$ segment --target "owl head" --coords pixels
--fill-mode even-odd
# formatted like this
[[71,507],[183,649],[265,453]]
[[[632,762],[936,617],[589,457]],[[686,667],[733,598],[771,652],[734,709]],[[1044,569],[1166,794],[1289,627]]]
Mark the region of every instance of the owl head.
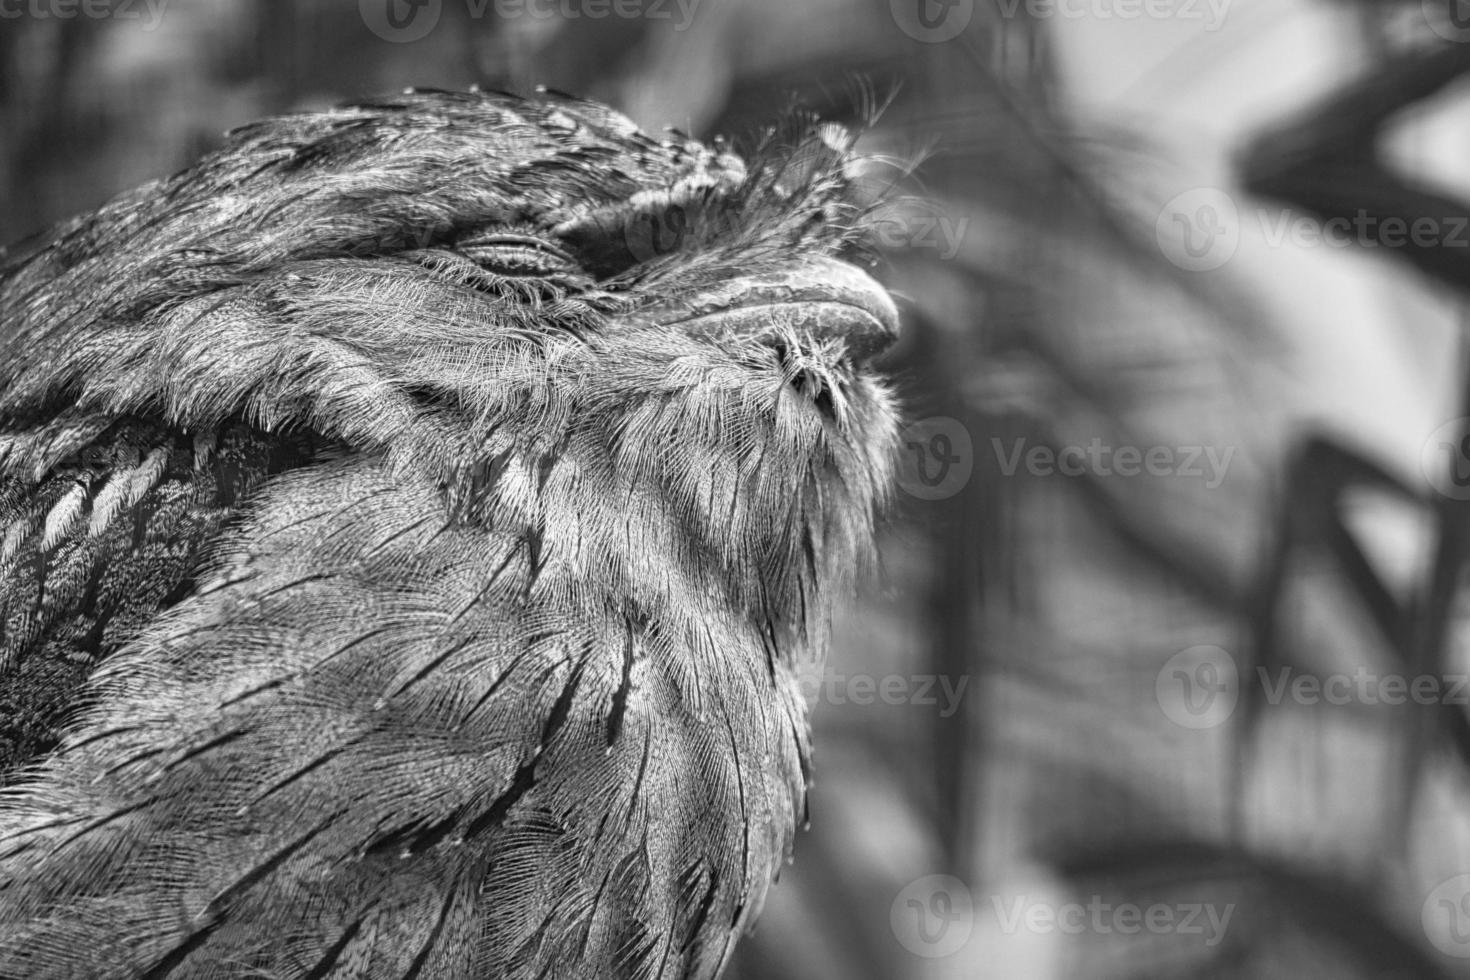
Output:
[[330,451],[379,454],[403,476],[435,481],[456,520],[543,526],[553,560],[578,560],[601,582],[657,594],[677,588],[724,590],[735,609],[800,628],[863,550],[888,477],[896,426],[893,400],[869,363],[894,338],[898,315],[887,293],[861,268],[868,206],[853,187],[849,136],[840,129],[799,118],[773,130],[746,156],[676,135],[657,141],[605,106],[565,97],[419,91],[398,98],[273,119],[231,132],[224,146],[185,171],[135,190],[61,227],[9,262],[0,281],[0,466],[38,476],[120,418],[146,417],[192,433],[240,420],[264,432],[312,431]]

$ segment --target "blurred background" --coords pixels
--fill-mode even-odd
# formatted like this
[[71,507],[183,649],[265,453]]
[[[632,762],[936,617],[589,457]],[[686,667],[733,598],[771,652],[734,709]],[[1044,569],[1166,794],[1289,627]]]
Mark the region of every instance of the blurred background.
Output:
[[861,122],[874,98],[889,105],[858,147],[887,161],[903,197],[880,214],[881,276],[902,298],[908,333],[887,362],[908,407],[901,484],[882,538],[883,569],[839,623],[826,675],[812,680],[817,753],[811,827],[729,975],[745,980],[900,978],[1470,977],[1470,659],[1461,584],[1470,542],[1470,437],[1463,308],[1470,277],[1470,99],[1470,2],[1442,0],[0,0],[0,238],[10,242],[190,162],[232,127],[269,114],[417,87],[551,87],[612,102],[649,129],[750,135],[793,100],[838,121]]

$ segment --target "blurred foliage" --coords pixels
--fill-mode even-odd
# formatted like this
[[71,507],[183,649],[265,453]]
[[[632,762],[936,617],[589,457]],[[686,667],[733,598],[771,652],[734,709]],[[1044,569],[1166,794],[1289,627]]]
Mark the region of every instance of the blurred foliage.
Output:
[[[407,44],[382,39],[356,3],[170,0],[156,23],[121,16],[143,4],[114,2],[112,18],[19,17],[0,25],[0,237],[12,240],[192,160],[227,128],[266,114],[415,86],[528,88],[539,84],[613,101],[650,129],[673,123],[697,135],[749,133],[794,99],[840,121],[861,122],[875,97],[890,104],[859,145],[892,160],[923,160],[905,185],[934,208],[906,219],[881,274],[905,300],[909,332],[889,361],[914,419],[951,418],[968,439],[971,478],[943,500],[902,493],[884,540],[885,574],[841,624],[815,713],[817,760],[813,826],[730,973],[739,978],[1453,976],[1467,973],[1431,920],[1441,907],[1470,919],[1462,894],[1435,890],[1470,868],[1464,761],[1445,750],[1466,728],[1461,708],[1272,705],[1253,682],[1255,664],[1315,672],[1448,672],[1454,663],[1464,515],[1303,407],[1293,364],[1332,356],[1290,313],[1318,301],[1311,285],[1246,259],[1204,276],[1167,261],[1157,218],[1174,194],[1209,181],[1142,132],[1078,111],[1052,21],[1028,17],[1035,5],[977,1],[966,29],[945,43],[923,43],[900,28],[901,0],[707,0],[689,5],[640,0],[638,17],[595,17],[577,0],[557,4],[557,17],[444,0],[435,29]],[[1316,210],[1408,207],[1375,157],[1377,133],[1361,103],[1329,104],[1257,139],[1246,168],[1256,190]],[[1400,4],[1326,3],[1383,114],[1414,100],[1421,52],[1443,44]],[[1234,454],[1218,485],[1173,475],[1062,478],[1007,466],[1012,447],[1085,447],[1209,447]],[[1218,726],[1183,727],[1160,707],[1175,655],[1199,648],[1230,651],[1242,678],[1238,710]],[[1212,943],[1189,931],[1029,928],[1008,912],[1070,903],[1232,909]],[[1421,308],[1455,320],[1460,298],[1402,265],[1379,258],[1386,331],[1398,330]],[[1464,254],[1409,258],[1451,284]],[[858,678],[900,678],[903,697],[861,696]],[[1400,525],[1421,530],[1391,537],[1387,559],[1370,545]],[[1403,433],[1411,457],[1423,436]]]

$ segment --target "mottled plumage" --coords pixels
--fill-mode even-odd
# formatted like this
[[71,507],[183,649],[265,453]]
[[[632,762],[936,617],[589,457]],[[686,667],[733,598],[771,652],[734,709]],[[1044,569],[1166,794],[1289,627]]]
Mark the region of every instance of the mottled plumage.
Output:
[[775,139],[749,162],[683,138],[655,143],[607,108],[556,96],[414,93],[395,100],[267,121],[241,130],[194,168],[121,197],[12,258],[0,282],[0,710],[9,788],[0,794],[0,978],[163,977],[713,977],[758,909],[801,816],[808,748],[798,669],[821,652],[829,608],[866,548],[889,471],[894,409],[863,360],[892,334],[895,312],[880,288],[843,258],[862,233],[841,141],[819,126]]

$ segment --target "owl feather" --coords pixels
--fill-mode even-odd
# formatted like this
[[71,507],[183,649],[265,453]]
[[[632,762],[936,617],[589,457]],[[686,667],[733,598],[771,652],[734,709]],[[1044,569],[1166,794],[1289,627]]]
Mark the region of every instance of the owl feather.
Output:
[[865,205],[852,188],[848,142],[806,118],[778,127],[746,157],[677,135],[656,142],[609,108],[560,95],[411,92],[399,98],[280,118],[241,129],[196,166],[122,196],[7,260],[0,282],[0,778],[0,978],[702,978],[716,976],[758,910],[803,815],[809,753],[800,672],[822,656],[829,617],[867,551],[889,476],[896,411],[868,359],[892,337],[893,304],[859,267]]

